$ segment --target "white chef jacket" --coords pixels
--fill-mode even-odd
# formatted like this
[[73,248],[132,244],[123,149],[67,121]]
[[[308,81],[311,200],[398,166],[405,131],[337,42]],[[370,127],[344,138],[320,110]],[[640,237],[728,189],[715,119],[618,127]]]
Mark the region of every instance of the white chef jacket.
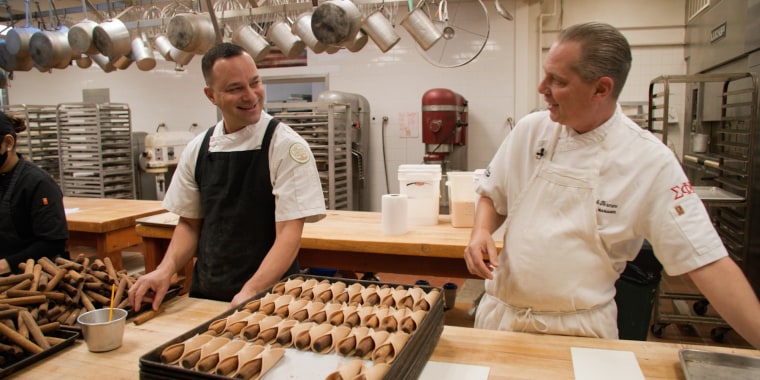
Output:
[[[643,239],[647,239],[652,245],[654,253],[669,275],[680,275],[727,256],[727,252],[711,221],[703,204],[692,188],[674,153],[658,139],[625,116],[618,105],[615,116],[593,131],[579,134],[570,128],[551,121],[548,111],[536,112],[528,115],[521,120],[503,142],[478,184],[477,192],[492,199],[497,213],[506,216],[509,203],[514,202],[531,177],[542,156],[547,154],[548,142],[557,126],[562,129],[553,159],[559,165],[578,168],[588,168],[603,145],[607,152],[599,176],[596,205],[597,228],[615,269],[621,273],[627,261],[633,260],[639,252]],[[603,138],[605,128],[620,129],[613,137]]]
[[[269,172],[275,198],[275,222],[304,218],[308,222],[315,222],[326,216],[325,202],[321,183],[313,155],[306,141],[286,124],[280,123],[273,134],[269,154]],[[183,217],[198,219],[203,218],[204,214],[201,204],[199,187],[195,180],[195,167],[201,144],[206,132],[195,137],[184,149],[163,201],[164,208]],[[209,152],[221,152],[255,150],[260,149],[267,125],[273,117],[263,111],[258,124],[253,124],[231,134],[224,134],[223,121],[217,123],[209,143]]]

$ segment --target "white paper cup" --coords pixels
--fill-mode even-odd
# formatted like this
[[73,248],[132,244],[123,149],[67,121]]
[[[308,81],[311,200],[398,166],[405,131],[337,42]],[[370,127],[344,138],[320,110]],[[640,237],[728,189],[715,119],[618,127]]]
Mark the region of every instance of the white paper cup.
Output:
[[125,323],[127,315],[127,311],[123,309],[117,308],[112,309],[113,311],[112,319],[109,323],[109,308],[103,308],[90,311],[78,316],[77,321],[82,327],[82,334],[90,352],[104,352],[114,350],[122,345]]

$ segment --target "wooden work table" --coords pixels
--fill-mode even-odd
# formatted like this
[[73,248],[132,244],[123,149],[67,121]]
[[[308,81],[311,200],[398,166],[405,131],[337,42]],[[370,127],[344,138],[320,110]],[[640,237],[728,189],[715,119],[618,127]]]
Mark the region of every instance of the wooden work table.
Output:
[[[379,272],[461,278],[470,277],[462,254],[470,238],[470,228],[456,228],[451,226],[449,215],[440,215],[438,225],[410,226],[407,234],[390,236],[382,234],[380,212],[345,211],[328,210],[326,217],[318,222],[305,224],[298,259],[301,267],[338,268],[342,270],[358,272]],[[152,271],[161,261],[178,219],[175,214],[165,213],[137,220],[136,232],[143,238],[146,272]],[[497,247],[501,248],[501,241],[496,241]],[[182,274],[189,274],[187,266]]]
[[[430,360],[438,362],[466,364],[490,367],[489,379],[574,379],[573,364],[570,349],[574,347],[632,351],[646,379],[685,379],[679,359],[679,349],[690,348],[752,356],[760,356],[760,351],[752,350],[667,343],[598,339],[502,332],[450,326],[445,326],[444,330]],[[166,302],[162,313],[145,323],[136,326],[130,319],[127,323],[122,346],[114,351],[102,353],[89,353],[84,341],[78,339],[73,346],[13,374],[19,379],[100,379],[106,377],[113,379],[137,379],[139,375],[139,358],[164,343],[175,338],[216,317],[228,310],[229,303],[180,296]]]
[[109,257],[117,269],[122,269],[121,250],[140,243],[142,239],[135,232],[136,219],[165,212],[160,201],[123,199],[87,198],[65,197],[63,199],[70,237],[68,241],[68,246],[95,246],[100,258]]

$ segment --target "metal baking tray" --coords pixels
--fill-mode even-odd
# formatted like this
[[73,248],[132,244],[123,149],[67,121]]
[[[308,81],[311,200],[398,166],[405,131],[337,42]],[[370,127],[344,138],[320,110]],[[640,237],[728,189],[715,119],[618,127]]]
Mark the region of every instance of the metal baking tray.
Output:
[[13,362],[7,363],[7,365],[0,369],[0,378],[4,378],[19,370],[36,363],[62,350],[67,347],[72,345],[79,335],[77,331],[72,331],[59,328],[55,331],[45,334],[47,336],[65,339],[57,344],[37,354],[29,355]]
[[745,200],[745,198],[738,195],[732,193],[721,188],[712,186],[693,186],[694,192],[698,195],[701,200],[706,201],[741,202]]
[[[443,291],[439,287],[355,280],[302,274],[295,274],[282,280],[299,277],[306,279],[313,278],[321,281],[326,279],[332,282],[341,281],[347,284],[360,283],[366,286],[371,284],[382,285],[388,285],[392,287],[402,286],[408,288],[417,286],[428,292],[434,289],[439,290],[439,296],[417,329],[392,363],[388,371],[384,376],[383,380],[408,379],[417,379],[427,363],[443,331]],[[140,378],[144,380],[153,379],[185,379],[189,380],[204,379],[229,379],[229,377],[195,371],[172,365],[163,364],[160,360],[160,356],[164,349],[170,345],[184,341],[195,335],[207,331],[210,324],[218,319],[225,318],[243,307],[239,306],[228,310],[193,329],[161,345],[140,358]],[[272,290],[270,288],[265,291],[245,301],[241,305],[262,297]],[[269,373],[262,378],[267,379],[271,377]],[[291,347],[285,350],[296,350]],[[338,355],[333,353],[326,355]]]
[[752,380],[760,379],[760,357],[754,357],[732,354],[690,349],[682,349],[679,353],[681,363],[687,380],[711,380],[715,379]]

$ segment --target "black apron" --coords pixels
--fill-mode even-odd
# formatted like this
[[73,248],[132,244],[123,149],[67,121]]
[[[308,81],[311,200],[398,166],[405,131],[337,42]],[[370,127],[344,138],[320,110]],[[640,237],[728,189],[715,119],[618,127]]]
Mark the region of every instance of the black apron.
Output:
[[[270,180],[268,152],[273,134],[280,121],[274,119],[268,124],[260,150],[226,152],[209,152],[208,148],[214,127],[208,130],[202,143],[196,163],[195,179],[199,187],[204,213],[197,250],[197,260],[194,266],[190,296],[225,301],[230,301],[253,275],[274,243],[276,237],[275,222],[275,201]],[[297,273],[298,265],[295,259],[286,275]]]
[[11,197],[14,191],[16,183],[24,170],[30,164],[23,159],[19,159],[16,167],[14,168],[9,185],[0,201],[0,240],[8,252],[19,251],[30,243],[23,241],[19,235],[13,222],[11,211]]

